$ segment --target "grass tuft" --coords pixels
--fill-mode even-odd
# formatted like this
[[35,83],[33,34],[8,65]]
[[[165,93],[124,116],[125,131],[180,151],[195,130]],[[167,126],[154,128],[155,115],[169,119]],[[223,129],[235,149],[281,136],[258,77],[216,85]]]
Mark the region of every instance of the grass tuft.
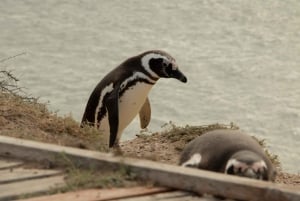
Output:
[[130,169],[123,165],[121,165],[116,169],[107,169],[101,168],[101,169],[94,167],[85,168],[81,168],[81,164],[76,164],[71,160],[63,153],[56,158],[55,166],[60,168],[64,170],[66,175],[65,179],[66,183],[66,186],[52,189],[51,194],[61,192],[74,191],[79,189],[98,188],[126,187],[137,186],[139,181],[136,179],[135,175],[131,173]]

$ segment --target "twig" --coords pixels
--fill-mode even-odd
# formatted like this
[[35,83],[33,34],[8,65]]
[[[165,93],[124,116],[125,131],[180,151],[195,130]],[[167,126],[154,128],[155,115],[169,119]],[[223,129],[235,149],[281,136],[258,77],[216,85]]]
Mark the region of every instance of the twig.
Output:
[[1,60],[0,59],[0,63],[2,63],[6,61],[10,60],[19,56],[25,55],[27,53],[25,52],[12,56],[8,57]]

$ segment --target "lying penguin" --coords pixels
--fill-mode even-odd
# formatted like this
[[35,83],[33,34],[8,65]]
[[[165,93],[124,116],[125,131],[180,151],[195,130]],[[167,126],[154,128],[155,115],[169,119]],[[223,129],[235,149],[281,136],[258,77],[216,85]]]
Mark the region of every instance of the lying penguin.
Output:
[[196,138],[187,144],[181,155],[180,162],[181,166],[197,168],[207,170],[245,177],[257,179],[259,180],[274,181],[275,177],[275,169],[270,160],[266,155],[264,151],[257,141],[250,136],[243,133],[237,130],[217,130],[208,132]]
[[81,125],[90,125],[98,128],[105,136],[109,136],[109,147],[112,147],[118,144],[123,131],[139,112],[141,128],[145,128],[148,126],[151,116],[151,110],[148,95],[149,92],[156,82],[161,78],[174,78],[182,82],[187,83],[187,78],[179,69],[174,58],[164,51],[156,50],[151,50],[130,58],[129,58],[105,76],[98,84],[90,96],[83,116]]

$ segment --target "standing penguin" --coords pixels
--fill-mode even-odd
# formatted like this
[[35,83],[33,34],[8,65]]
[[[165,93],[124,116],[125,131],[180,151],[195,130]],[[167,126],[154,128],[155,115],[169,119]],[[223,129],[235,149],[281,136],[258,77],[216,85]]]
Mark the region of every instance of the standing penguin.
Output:
[[174,58],[167,53],[159,50],[151,50],[130,58],[123,62],[104,77],[98,84],[90,96],[82,120],[81,125],[91,125],[97,127],[104,135],[109,136],[109,147],[113,147],[114,145],[118,145],[121,135],[123,131],[139,112],[141,128],[146,128],[149,123],[151,116],[151,110],[148,98],[148,93],[159,78],[174,78],[186,83],[187,79],[184,74],[180,72]]
[[224,173],[234,175],[263,180],[269,180],[274,181],[276,172],[271,162],[258,142],[251,137],[237,130],[217,130],[208,132],[196,138],[187,144],[181,155],[180,162],[180,166],[190,167]]

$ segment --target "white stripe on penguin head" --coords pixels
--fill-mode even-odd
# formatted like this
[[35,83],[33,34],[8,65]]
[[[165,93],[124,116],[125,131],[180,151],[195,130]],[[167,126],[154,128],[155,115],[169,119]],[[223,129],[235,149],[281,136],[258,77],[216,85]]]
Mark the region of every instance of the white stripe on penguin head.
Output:
[[228,161],[225,168],[225,173],[227,174],[229,168],[232,166],[234,167],[241,164],[241,162],[235,159],[232,159],[228,160]]
[[181,166],[185,167],[189,166],[192,167],[198,167],[201,162],[201,160],[202,158],[200,153],[196,153],[192,155],[189,160],[188,160],[181,165]]
[[131,76],[129,77],[121,83],[120,88],[120,90],[124,89],[127,85],[128,83],[132,81],[140,78],[145,79],[151,83],[151,84],[155,84],[157,82],[141,72],[136,72]]
[[141,58],[142,67],[143,66],[144,68],[149,74],[155,78],[159,78],[159,77],[155,72],[151,70],[149,63],[150,60],[152,59],[156,59],[161,58],[165,60],[170,60],[167,57],[160,54],[154,53],[149,53],[145,55]]

